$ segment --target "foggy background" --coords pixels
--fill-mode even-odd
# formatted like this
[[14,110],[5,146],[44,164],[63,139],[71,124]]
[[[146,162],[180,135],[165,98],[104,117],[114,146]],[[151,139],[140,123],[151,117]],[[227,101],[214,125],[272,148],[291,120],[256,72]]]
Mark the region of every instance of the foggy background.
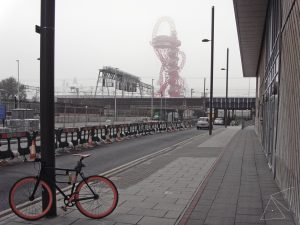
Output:
[[[255,96],[255,78],[242,78],[242,72],[234,12],[232,0],[150,0],[111,0],[107,1],[95,0],[56,0],[55,59],[55,84],[56,94],[68,94],[71,85],[87,91],[94,91],[97,80],[98,70],[104,66],[112,66],[142,78],[143,82],[151,84],[151,78],[155,79],[155,90],[158,90],[158,81],[161,64],[151,45],[153,27],[158,19],[163,16],[169,16],[174,20],[178,38],[182,44],[180,48],[186,55],[186,63],[180,75],[184,78],[186,85],[186,96],[190,96],[190,89],[194,88],[195,92],[192,96],[201,96],[203,92],[203,78],[206,77],[206,87],[209,88],[210,65],[210,43],[201,43],[202,39],[211,37],[211,6],[215,5],[215,31],[214,96],[225,96],[225,78],[226,72],[219,69],[226,66],[226,47],[230,48],[229,71],[229,97],[248,96]],[[35,25],[40,25],[40,0],[0,0],[0,80],[4,79],[10,76],[17,78],[17,65],[16,60],[20,59],[20,82],[27,85],[39,86],[39,51],[40,37],[35,31]],[[159,34],[169,34],[169,28],[164,23],[159,30]]]

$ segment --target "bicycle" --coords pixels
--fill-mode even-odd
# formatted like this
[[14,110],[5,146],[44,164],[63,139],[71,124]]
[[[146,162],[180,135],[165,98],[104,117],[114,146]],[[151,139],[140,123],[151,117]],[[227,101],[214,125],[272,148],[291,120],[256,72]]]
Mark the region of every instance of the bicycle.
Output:
[[[85,177],[81,169],[86,166],[81,162],[92,154],[81,155],[83,154],[73,154],[81,157],[74,169],[55,168],[45,167],[45,163],[41,159],[37,158],[34,162],[40,162],[41,166],[37,176],[31,176],[22,178],[15,183],[10,190],[9,197],[9,203],[12,210],[16,215],[26,220],[37,220],[45,216],[49,211],[53,203],[52,194],[50,186],[54,186],[58,192],[62,194],[64,201],[64,205],[62,208],[65,212],[68,207],[72,207],[76,205],[77,209],[85,216],[95,219],[100,219],[112,213],[116,207],[118,202],[118,192],[116,187],[112,181],[105,177],[96,175]],[[57,181],[50,184],[42,179],[46,169],[53,169],[56,171],[55,176],[68,176],[68,181]],[[66,194],[56,183],[66,183],[71,184],[71,194]],[[43,201],[46,200],[47,204],[42,205],[42,194],[43,196]],[[77,179],[80,175],[81,180],[78,184]],[[64,170],[64,174],[60,172]]]

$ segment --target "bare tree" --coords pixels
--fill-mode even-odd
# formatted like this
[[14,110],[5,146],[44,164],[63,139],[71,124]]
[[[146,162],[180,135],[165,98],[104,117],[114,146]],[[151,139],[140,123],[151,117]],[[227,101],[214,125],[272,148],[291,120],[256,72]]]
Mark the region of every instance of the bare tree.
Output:
[[[0,91],[1,99],[3,100],[7,100],[14,99],[14,97],[18,97],[18,83],[15,78],[11,77],[10,77],[0,81]],[[25,100],[26,98],[26,94],[25,87],[24,85],[20,83],[19,89],[20,95],[20,100]]]

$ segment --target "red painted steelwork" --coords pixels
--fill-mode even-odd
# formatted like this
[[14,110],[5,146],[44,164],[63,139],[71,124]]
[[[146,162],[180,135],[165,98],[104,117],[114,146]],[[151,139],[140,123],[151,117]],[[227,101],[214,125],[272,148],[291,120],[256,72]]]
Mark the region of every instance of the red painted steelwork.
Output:
[[[168,17],[161,17],[157,22],[154,27],[153,32],[151,45],[152,45],[156,54],[162,63],[160,71],[160,76],[158,81],[160,88],[157,94],[163,96],[178,97],[183,96],[184,88],[184,81],[179,74],[183,67],[185,63],[185,54],[179,50],[181,43],[177,38],[177,34],[174,23],[172,19]],[[158,30],[162,22],[168,23],[170,30],[170,35],[158,35]]]

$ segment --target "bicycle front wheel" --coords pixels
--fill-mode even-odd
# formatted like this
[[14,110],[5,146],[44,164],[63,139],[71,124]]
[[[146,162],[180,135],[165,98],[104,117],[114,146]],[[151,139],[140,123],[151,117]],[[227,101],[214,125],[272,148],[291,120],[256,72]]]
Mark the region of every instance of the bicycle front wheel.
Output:
[[[12,210],[16,215],[26,220],[36,220],[41,218],[46,215],[49,211],[51,207],[53,199],[52,198],[52,193],[50,188],[48,184],[42,180],[38,183],[36,191],[33,197],[32,194],[36,185],[37,181],[37,177],[26,177],[17,181],[12,187],[9,194],[9,203]],[[43,210],[42,203],[42,194],[46,192],[47,200],[47,206]]]
[[99,219],[104,217],[108,215],[113,212],[117,205],[118,201],[118,192],[116,186],[107,178],[99,176],[91,176],[83,180],[79,183],[76,189],[76,197],[75,195],[76,206],[81,213],[88,217],[95,219]]

